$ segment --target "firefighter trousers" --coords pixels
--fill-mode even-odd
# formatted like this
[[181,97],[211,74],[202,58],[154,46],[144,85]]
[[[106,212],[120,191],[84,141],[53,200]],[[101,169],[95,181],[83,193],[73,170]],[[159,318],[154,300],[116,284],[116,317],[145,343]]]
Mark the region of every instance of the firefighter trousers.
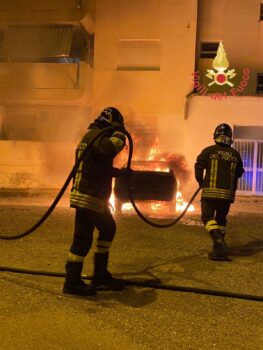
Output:
[[92,210],[88,209],[77,208],[75,218],[75,226],[73,240],[70,250],[70,253],[79,256],[85,257],[88,253],[92,245],[93,239],[93,232],[96,227],[98,231],[97,250],[98,251],[103,253],[108,251],[113,240],[115,235],[116,229],[116,224],[113,218],[109,209],[108,209],[103,213],[96,212]]
[[230,201],[221,200],[213,199],[206,199],[202,198],[201,205],[201,211],[202,221],[204,224],[208,232],[218,229],[224,233],[227,221],[227,215],[228,215],[231,203]]

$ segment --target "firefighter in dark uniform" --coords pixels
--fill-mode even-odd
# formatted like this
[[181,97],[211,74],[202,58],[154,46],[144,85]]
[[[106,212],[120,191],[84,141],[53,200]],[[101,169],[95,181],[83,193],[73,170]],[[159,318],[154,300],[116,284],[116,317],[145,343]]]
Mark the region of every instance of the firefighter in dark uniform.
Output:
[[232,260],[227,256],[227,246],[224,239],[226,231],[227,216],[229,212],[230,206],[234,201],[238,178],[240,178],[244,172],[242,159],[239,153],[231,147],[232,142],[232,128],[228,125],[224,123],[217,126],[214,133],[214,138],[215,144],[204,149],[197,158],[195,165],[195,176],[197,181],[202,188],[201,203],[201,210],[202,220],[213,241],[213,249],[207,256],[212,260],[217,260],[228,261]]
[[[98,138],[87,152],[79,166],[73,180],[73,185],[70,196],[70,206],[76,209],[74,234],[72,244],[70,248],[67,261],[65,266],[66,272],[66,277],[63,289],[63,293],[67,294],[88,295],[95,294],[98,288],[105,285],[113,290],[119,290],[124,288],[123,282],[112,277],[111,273],[107,270],[109,254],[109,250],[115,234],[116,229],[116,225],[109,208],[109,200],[112,188],[112,176],[120,176],[121,170],[113,168],[113,158],[125,147],[125,134],[120,131],[113,131],[109,133],[104,133]],[[82,139],[77,148],[76,153],[76,159],[78,159],[88,144],[103,129],[113,125],[124,127],[123,115],[114,107],[108,107],[103,110],[98,118],[88,127],[88,131]],[[96,227],[98,231],[98,236],[94,261],[94,271],[91,285],[86,284],[81,278],[81,274],[83,266],[83,262],[92,245],[93,239],[93,232]]]

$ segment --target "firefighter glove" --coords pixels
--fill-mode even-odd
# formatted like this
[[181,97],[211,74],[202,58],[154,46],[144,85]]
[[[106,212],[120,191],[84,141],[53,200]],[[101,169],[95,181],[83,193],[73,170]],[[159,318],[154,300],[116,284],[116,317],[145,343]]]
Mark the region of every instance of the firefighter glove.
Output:
[[126,137],[124,133],[120,131],[117,131],[113,133],[112,136],[113,137],[119,138],[124,144],[125,146],[126,142]]
[[122,168],[121,170],[120,168],[119,176],[123,177],[124,176],[128,176],[132,174],[132,169],[130,168]]
[[119,131],[115,131],[110,138],[110,140],[113,144],[115,148],[116,154],[118,154],[124,147],[126,143],[125,134]]
[[128,168],[124,168],[120,169],[116,168],[113,168],[113,177],[119,177],[117,178],[121,177],[130,176],[128,175],[132,174],[132,169]]
[[204,182],[204,180],[202,179],[200,180],[198,180],[199,187],[201,187],[202,189]]

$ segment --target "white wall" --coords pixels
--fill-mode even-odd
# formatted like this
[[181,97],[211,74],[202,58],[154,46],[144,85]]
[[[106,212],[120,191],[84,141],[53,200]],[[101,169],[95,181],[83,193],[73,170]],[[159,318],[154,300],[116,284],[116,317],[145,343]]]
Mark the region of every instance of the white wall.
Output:
[[189,102],[189,109],[187,117],[185,121],[185,150],[187,159],[191,168],[193,169],[196,158],[202,149],[210,145],[214,144],[213,135],[216,126],[221,123],[226,123],[233,127],[234,125],[241,126],[263,126],[263,98],[251,97],[228,97],[221,101],[214,100],[207,96],[193,96]]

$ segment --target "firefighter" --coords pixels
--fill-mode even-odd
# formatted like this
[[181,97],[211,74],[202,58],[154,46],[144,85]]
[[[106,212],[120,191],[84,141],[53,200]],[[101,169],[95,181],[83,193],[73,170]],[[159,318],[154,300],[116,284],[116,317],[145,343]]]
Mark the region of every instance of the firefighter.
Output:
[[[112,176],[120,176],[122,171],[113,167],[113,159],[125,147],[125,135],[122,131],[118,130],[108,133],[104,133],[98,138],[87,152],[83,160],[79,165],[73,180],[73,184],[70,195],[70,206],[76,209],[73,241],[68,254],[68,258],[65,266],[66,272],[66,277],[63,289],[63,293],[67,294],[86,295],[94,295],[99,287],[106,286],[113,290],[120,290],[124,288],[124,282],[112,277],[111,273],[107,270],[110,247],[114,237],[116,229],[116,225],[109,208],[109,198],[111,194]],[[76,159],[78,159],[90,141],[103,129],[110,126],[121,126],[124,130],[124,122],[123,117],[119,110],[113,107],[107,107],[101,113],[97,119],[88,127],[88,131],[83,137],[76,150]],[[96,244],[96,252],[94,258],[94,270],[91,285],[86,284],[81,278],[84,259],[87,255],[92,245],[93,239],[93,232],[96,227],[98,231],[98,238]]]
[[210,235],[213,242],[213,249],[208,255],[209,259],[214,260],[228,261],[232,260],[227,255],[227,246],[225,242],[225,238],[227,218],[231,203],[234,202],[237,185],[237,180],[244,174],[243,163],[240,154],[230,145],[233,143],[232,136],[232,129],[228,124],[222,123],[215,128],[214,135],[215,144],[204,149],[197,158],[195,165],[195,177],[201,188],[202,186],[201,205],[201,211],[202,221]]

